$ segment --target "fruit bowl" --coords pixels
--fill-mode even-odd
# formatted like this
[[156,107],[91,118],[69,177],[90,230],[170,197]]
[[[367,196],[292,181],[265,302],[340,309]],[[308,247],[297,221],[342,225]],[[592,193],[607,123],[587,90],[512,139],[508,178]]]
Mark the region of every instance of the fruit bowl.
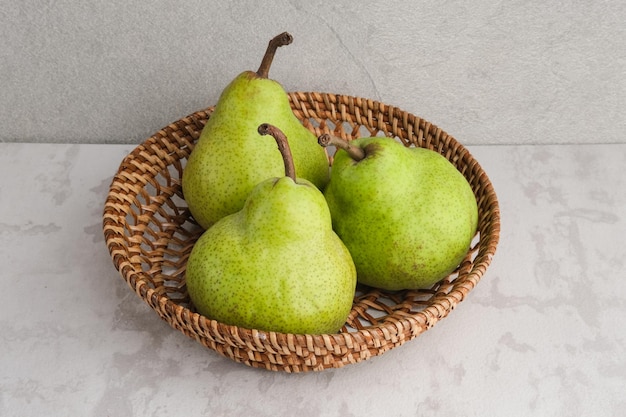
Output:
[[387,291],[358,285],[351,312],[342,329],[337,334],[289,334],[249,329],[224,324],[198,314],[190,303],[185,284],[185,266],[192,247],[202,232],[191,216],[182,193],[181,180],[186,161],[212,111],[212,107],[194,113],[163,128],[133,150],[121,163],[112,181],[104,207],[103,232],[113,263],[132,290],[174,328],[220,354],[244,365],[275,371],[300,372],[342,367],[379,355],[416,337],[447,316],[477,284],[490,264],[499,240],[500,218],[497,196],[486,174],[465,147],[438,127],[425,120],[392,106],[364,98],[316,92],[289,92],[290,106],[303,124],[317,135],[328,133],[347,139],[366,136],[388,136],[400,141],[406,146],[429,148],[442,154],[466,177],[476,196],[479,211],[478,230],[467,255],[455,271],[432,287],[424,290]]

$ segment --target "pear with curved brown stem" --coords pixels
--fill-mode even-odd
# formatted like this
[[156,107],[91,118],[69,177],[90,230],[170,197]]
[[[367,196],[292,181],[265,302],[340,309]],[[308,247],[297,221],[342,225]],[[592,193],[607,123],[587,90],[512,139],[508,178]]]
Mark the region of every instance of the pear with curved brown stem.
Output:
[[[285,175],[263,181],[254,188],[241,211],[223,218],[203,233],[192,249],[186,268],[186,285],[193,304],[201,314],[221,322],[246,328],[287,333],[308,333],[312,334],[335,333],[343,326],[351,310],[356,286],[356,272],[350,253],[332,229],[330,213],[322,193],[309,181],[297,177],[287,141],[280,129],[263,123],[259,128],[259,134],[275,136],[274,151],[283,157]],[[281,151],[276,152],[276,143]]]
[[334,145],[338,148],[333,163],[330,181],[324,192],[332,217],[334,229],[351,252],[356,266],[359,282],[370,286],[392,290],[427,288],[451,273],[467,254],[472,239],[476,232],[478,215],[476,199],[470,185],[459,171],[442,155],[428,149],[407,147],[390,138],[373,137],[357,139],[349,142],[327,135],[321,135],[318,139],[322,146]]
[[318,146],[316,138],[295,116],[290,106],[287,94],[279,83],[268,78],[268,72],[277,48],[292,43],[292,36],[286,32],[277,36],[270,41],[258,71],[245,71],[235,78],[223,91],[183,171],[182,186],[184,197],[195,220],[206,229],[221,218],[242,208],[246,198],[255,185],[268,178],[280,176],[283,172],[281,156],[275,150],[275,142],[270,138],[261,138],[256,128],[262,123],[270,123],[279,127],[288,138],[295,165],[300,177],[308,179],[322,190],[328,181],[329,165],[325,151]]

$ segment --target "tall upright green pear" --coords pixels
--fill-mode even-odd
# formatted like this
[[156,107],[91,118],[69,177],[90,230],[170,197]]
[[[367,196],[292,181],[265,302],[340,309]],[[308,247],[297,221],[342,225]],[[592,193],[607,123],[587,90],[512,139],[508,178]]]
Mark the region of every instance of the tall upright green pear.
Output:
[[203,233],[192,249],[186,268],[186,285],[192,302],[201,314],[224,323],[254,329],[287,333],[312,334],[335,333],[343,326],[351,310],[356,286],[356,271],[350,253],[332,229],[330,213],[323,195],[317,187],[305,179],[297,178],[287,140],[279,129],[263,123],[258,130],[263,135],[269,134],[274,137],[284,161],[283,176],[263,180],[254,188],[240,211],[221,219]]
[[322,190],[329,179],[329,164],[325,151],[318,146],[317,139],[295,116],[290,106],[287,94],[279,83],[268,78],[268,72],[277,48],[292,42],[292,36],[286,32],[277,36],[270,41],[258,71],[246,71],[237,76],[223,91],[195,147],[192,151],[183,172],[182,187],[185,199],[194,218],[202,227],[207,228],[221,218],[241,209],[250,191],[261,181],[284,174],[281,156],[275,150],[275,142],[270,138],[260,138],[257,128],[261,123],[269,123],[278,126],[288,138],[295,165],[300,177],[307,179]]
[[327,135],[321,135],[318,139],[322,146],[334,145],[338,148],[333,162],[330,181],[324,192],[332,216],[334,229],[350,251],[357,269],[358,281],[369,286],[392,290],[427,288],[452,272],[466,255],[477,228],[478,211],[475,196],[469,184],[461,173],[439,153],[424,148],[406,147],[394,139],[377,137],[361,138],[349,142]]

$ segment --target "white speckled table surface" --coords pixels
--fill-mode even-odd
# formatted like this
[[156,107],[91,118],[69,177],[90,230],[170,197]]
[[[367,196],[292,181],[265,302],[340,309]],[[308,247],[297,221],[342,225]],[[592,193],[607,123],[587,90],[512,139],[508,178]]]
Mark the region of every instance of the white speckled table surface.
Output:
[[482,281],[448,317],[413,341],[362,363],[316,373],[288,374],[251,369],[215,354],[167,325],[129,289],[113,266],[102,236],[101,216],[110,181],[123,157],[133,148],[129,145],[0,144],[0,250],[4,264],[0,278],[0,416],[168,416],[173,415],[304,416],[622,416],[626,407],[626,169],[626,145],[476,146],[468,148],[487,172],[498,193],[502,215],[502,230],[497,254]]

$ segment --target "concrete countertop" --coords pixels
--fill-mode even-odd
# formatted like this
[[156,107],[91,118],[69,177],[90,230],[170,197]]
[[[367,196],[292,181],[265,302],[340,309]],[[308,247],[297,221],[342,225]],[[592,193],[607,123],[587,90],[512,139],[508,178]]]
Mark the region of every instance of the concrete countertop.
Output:
[[0,416],[165,416],[169,415],[288,416],[471,416],[618,416],[625,410],[626,363],[626,294],[624,237],[626,233],[626,145],[468,146],[487,173],[498,194],[502,215],[502,229],[497,254],[480,283],[448,317],[414,340],[379,357],[339,369],[315,373],[289,374],[252,369],[220,356],[168,326],[132,292],[114,268],[105,245],[101,227],[103,206],[112,176],[132,145],[0,144],[0,252],[5,263],[0,278],[2,297],[0,308]]

